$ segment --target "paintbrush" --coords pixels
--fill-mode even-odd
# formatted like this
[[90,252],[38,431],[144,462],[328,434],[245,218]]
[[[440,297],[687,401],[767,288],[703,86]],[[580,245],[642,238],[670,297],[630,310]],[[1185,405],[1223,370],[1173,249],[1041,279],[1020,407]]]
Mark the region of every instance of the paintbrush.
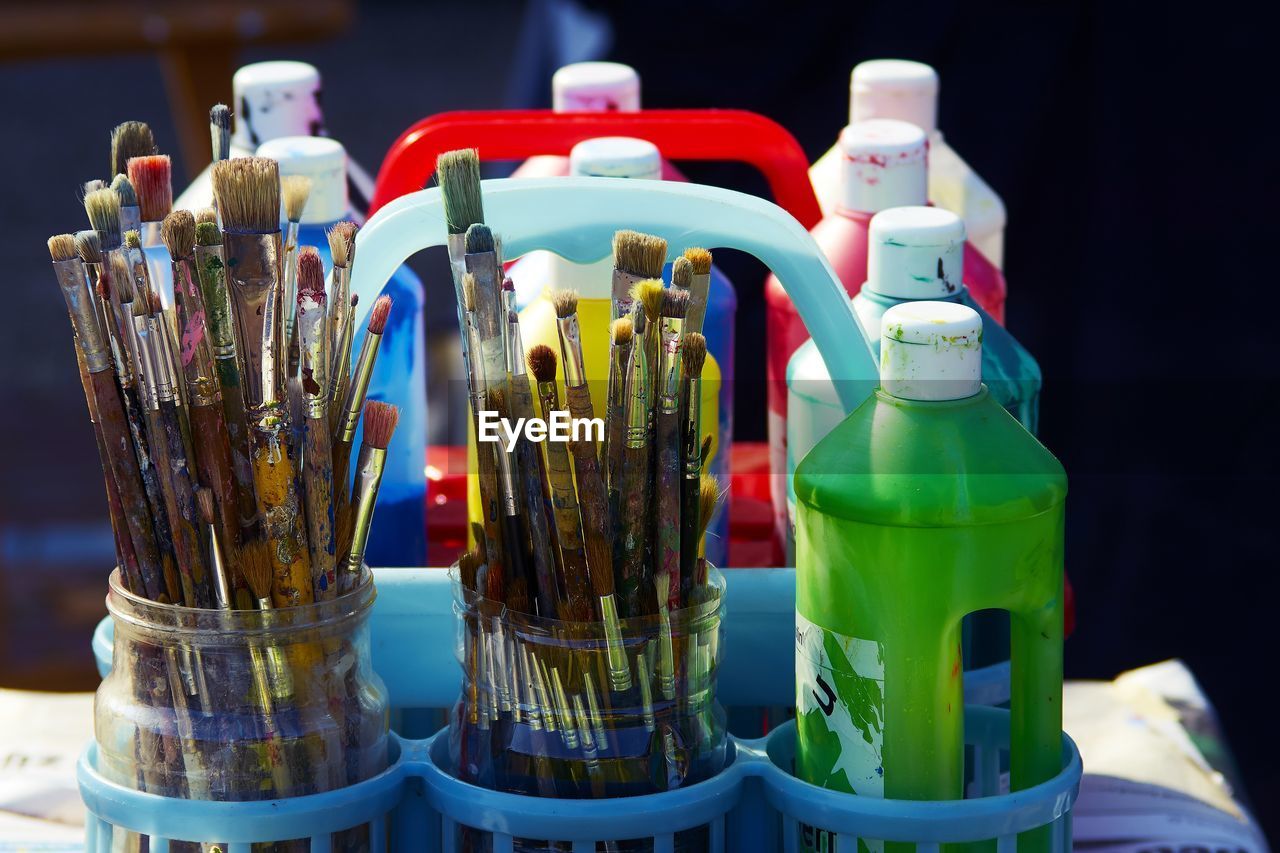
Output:
[[[145,233],[147,224],[154,223],[157,227],[172,210],[173,197],[172,184],[172,164],[168,155],[151,154],[146,156],[134,156],[127,161],[127,172],[129,180],[135,190]],[[148,238],[145,245],[154,245],[160,241]]]
[[245,541],[256,536],[258,527],[256,494],[250,451],[246,409],[235,340],[235,325],[226,277],[225,253],[215,211],[210,207],[197,212],[196,228],[195,265],[205,309],[206,331],[211,347],[220,388],[224,420],[228,434],[233,473],[237,486],[238,515],[242,535],[231,542]]
[[299,289],[296,297],[302,391],[305,423],[303,484],[314,591],[316,600],[328,600],[336,597],[336,550],[333,510],[334,488],[333,456],[329,432],[328,403],[328,335],[323,263],[316,248],[308,246],[299,253],[297,276]]
[[[532,613],[529,590],[529,571],[525,539],[521,524],[521,515],[524,508],[521,504],[519,486],[516,479],[516,465],[512,453],[508,452],[505,446],[494,443],[497,458],[499,485],[501,496],[502,534],[504,539],[506,599],[508,606],[519,613]],[[501,419],[509,421],[510,415],[505,392],[502,388],[490,388],[487,393],[487,409],[496,413]]]
[[[207,311],[198,284],[195,268],[194,248],[196,227],[194,217],[187,211],[178,210],[167,216],[162,224],[162,239],[171,256],[176,308],[179,320],[182,344],[180,355],[190,403],[188,414],[191,425],[198,479],[214,499],[223,540],[233,546],[239,543],[238,497],[220,388],[206,326]],[[233,587],[241,587],[244,582],[237,576],[232,576]]]
[[655,421],[659,383],[661,379],[661,311],[665,290],[661,280],[654,279],[637,284],[635,301],[636,307],[635,314],[644,314],[643,351],[648,367],[652,393],[649,397],[648,427],[651,442]]
[[[228,159],[214,164],[211,173],[214,195],[223,224],[226,275],[236,327],[236,340],[247,407],[252,408],[264,403],[268,389],[263,388],[264,361],[273,357],[275,337],[270,340],[273,346],[264,348],[268,330],[264,323],[269,302],[273,302],[272,314],[279,316],[281,244],[279,225],[279,192],[278,163],[267,158],[248,157]],[[271,388],[271,399],[278,399],[278,388]]]
[[285,308],[282,345],[288,350],[280,355],[287,360],[286,378],[296,377],[300,360],[299,343],[295,334],[298,285],[298,274],[297,259],[299,250],[298,237],[301,218],[312,189],[312,179],[303,175],[288,175],[281,178],[281,191],[286,221],[283,239],[284,252],[283,261],[284,280],[283,301]]
[[[544,480],[542,458],[537,446],[522,434],[517,443],[517,463],[524,503],[523,507],[531,550],[538,612],[546,618],[557,618],[559,597],[555,577],[555,556],[548,527],[544,497]],[[509,346],[511,385],[510,405],[513,417],[530,422],[535,418],[531,387],[528,378],[518,313],[508,309]]]
[[[625,429],[620,472],[620,506],[618,523],[620,564],[616,577],[624,618],[653,613],[655,606],[651,581],[652,571],[646,555],[652,528],[650,505],[652,492],[651,443],[649,437],[649,416],[653,396],[653,375],[643,342],[634,345],[627,367],[624,414]],[[647,339],[649,322],[646,305],[656,300],[660,304],[663,289],[661,281],[649,280],[636,284],[633,315],[636,326]]]
[[[578,503],[567,448],[564,442],[548,441],[543,443],[546,455],[546,466],[563,572],[561,583],[565,605],[559,618],[571,621],[586,622],[592,618],[590,590]],[[544,421],[550,423],[554,413],[560,410],[556,380],[557,359],[553,349],[539,343],[528,352],[528,363],[536,381],[540,412]]]
[[480,372],[486,388],[506,388],[508,360],[506,355],[507,315],[500,291],[500,276],[493,234],[486,225],[479,223],[468,228],[464,238],[466,273],[474,277],[474,312],[480,349]]
[[331,432],[337,432],[341,415],[339,407],[345,399],[346,388],[350,370],[351,326],[354,314],[351,303],[350,284],[354,254],[354,241],[358,228],[354,222],[344,221],[333,226],[327,234],[333,264],[329,304],[330,402]]
[[340,583],[340,591],[345,592],[355,588],[360,578],[378,492],[386,460],[386,449],[394,433],[400,414],[398,407],[379,401],[371,401],[366,404],[362,447],[357,461],[355,485],[352,502],[355,508],[355,523],[351,547]]
[[212,162],[216,163],[230,158],[230,137],[231,113],[227,105],[219,103],[211,107],[209,115],[211,139]]
[[611,514],[617,517],[620,481],[619,470],[621,465],[626,429],[625,417],[627,368],[633,347],[634,322],[628,314],[613,320],[610,326],[610,357],[605,426],[604,446],[601,455],[604,460],[605,476]]
[[612,277],[611,320],[632,315],[634,301],[633,290],[641,280],[661,279],[668,243],[662,238],[629,230],[622,230],[615,233],[613,240],[614,267]]
[[111,158],[109,175],[113,176],[126,173],[128,160],[137,157],[152,155],[158,151],[151,128],[143,121],[126,121],[116,126],[111,133]]
[[[501,572],[504,550],[499,518],[501,514],[499,504],[497,455],[500,448],[495,444],[485,448],[477,440],[477,479],[482,507],[482,519],[483,537],[475,541],[484,548],[484,563],[489,566],[498,565]],[[487,395],[485,379],[480,359],[474,358],[466,361],[472,430],[479,439],[479,414],[487,408]],[[476,315],[476,304],[479,297],[475,276],[463,273],[464,329],[472,351],[478,355],[481,350]]]
[[135,190],[131,181],[125,174],[117,174],[112,181],[110,187],[120,198],[120,218],[122,234],[131,231],[137,231],[141,229],[141,210]]
[[690,293],[689,309],[686,316],[685,331],[702,333],[710,290],[710,276],[712,265],[712,253],[705,248],[695,247],[684,250],[683,257],[692,264],[692,275],[687,286]]
[[[89,287],[99,315],[100,325],[108,340],[117,377],[122,390],[132,383],[132,368],[120,337],[120,332],[110,300],[102,265],[101,240],[95,230],[83,230],[75,234],[75,248],[84,265]],[[126,418],[130,414],[126,407]]]
[[391,296],[383,295],[376,300],[370,313],[365,335],[346,395],[339,413],[338,429],[332,434],[333,454],[334,501],[336,507],[347,503],[349,492],[349,467],[351,451],[379,350],[393,304]]
[[672,610],[680,608],[680,520],[682,469],[680,410],[681,344],[683,320],[688,307],[688,293],[670,288],[665,292],[662,307],[662,333],[661,368],[656,383],[658,401],[655,439],[657,451],[655,483],[656,499],[656,526],[658,550],[655,576],[667,575],[671,596],[667,604]]
[[304,518],[296,486],[296,455],[287,408],[280,399],[280,370],[275,355],[281,330],[280,279],[279,183],[277,162],[264,158],[234,158],[213,165],[213,185],[223,223],[226,269],[237,332],[237,345],[242,348],[242,371],[250,417],[250,444],[259,513],[264,522],[274,568],[273,597],[279,607],[312,602],[313,592]]
[[682,464],[680,522],[680,556],[681,600],[687,603],[695,582],[694,575],[699,547],[699,494],[701,474],[700,448],[701,440],[701,376],[707,353],[705,337],[697,332],[685,333],[681,348],[681,359],[683,375],[681,388],[682,410],[684,414],[681,445]]
[[81,187],[80,194],[81,202],[88,195],[93,192],[101,189],[108,188],[108,184],[103,179],[92,179],[83,183]]
[[462,305],[461,281],[463,273],[467,271],[464,261],[466,232],[472,225],[484,222],[478,155],[476,149],[462,149],[443,153],[437,159],[437,182],[441,189],[446,221],[448,251],[458,297],[458,305]]
[[56,277],[63,294],[84,365],[91,420],[96,418],[103,468],[119,497],[119,507],[110,507],[119,516],[112,520],[122,531],[127,531],[130,547],[122,550],[120,568],[127,587],[133,592],[158,601],[163,594],[158,553],[142,482],[111,367],[109,351],[99,323],[82,264],[75,248],[75,239],[70,235],[58,235],[47,241]]

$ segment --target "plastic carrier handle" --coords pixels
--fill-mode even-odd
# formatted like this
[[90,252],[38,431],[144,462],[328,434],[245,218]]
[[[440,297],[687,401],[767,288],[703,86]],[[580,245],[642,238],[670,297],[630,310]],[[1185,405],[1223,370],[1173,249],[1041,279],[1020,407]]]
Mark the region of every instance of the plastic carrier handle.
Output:
[[[503,239],[504,261],[537,250],[547,250],[579,264],[596,261],[608,254],[616,230],[633,229],[665,238],[673,254],[693,246],[741,250],[756,257],[774,273],[792,299],[827,364],[846,415],[872,393],[875,383],[864,378],[878,375],[875,360],[855,318],[850,300],[828,261],[805,228],[778,205],[746,194],[705,185],[612,178],[573,177],[561,178],[488,180],[481,182],[486,223]],[[382,208],[356,236],[358,263],[354,264],[350,292],[359,296],[357,327],[363,323],[378,294],[396,269],[415,252],[446,244],[446,228],[441,190],[437,187],[404,195]]]
[[547,110],[459,111],[434,115],[412,126],[392,145],[379,171],[369,211],[370,215],[399,196],[420,190],[435,172],[437,156],[450,150],[475,147],[484,160],[520,160],[539,155],[568,155],[575,144],[588,139],[605,136],[627,136],[649,140],[669,160],[733,161],[749,164],[764,174],[776,203],[790,213],[806,228],[812,228],[822,216],[808,173],[808,160],[798,141],[778,123],[753,111],[701,109],[695,110],[654,110],[624,113],[559,113]]

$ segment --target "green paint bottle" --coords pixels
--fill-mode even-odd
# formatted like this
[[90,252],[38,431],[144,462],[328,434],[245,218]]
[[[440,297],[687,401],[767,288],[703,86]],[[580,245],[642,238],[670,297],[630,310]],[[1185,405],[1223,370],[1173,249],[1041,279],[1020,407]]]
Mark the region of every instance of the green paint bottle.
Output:
[[[797,775],[813,784],[861,795],[914,800],[955,800],[963,797],[964,760],[961,622],[965,615],[983,609],[1004,609],[1010,613],[1012,666],[1010,785],[1014,791],[1047,780],[1060,771],[1063,613],[1063,535],[1066,476],[1059,462],[996,401],[981,382],[982,320],[971,308],[957,303],[923,301],[900,304],[886,311],[881,324],[881,388],[819,443],[802,461],[795,476],[797,503]],[[1040,830],[1019,837],[1019,851],[1049,849],[1049,834]],[[831,840],[809,830],[810,849],[831,849]]]

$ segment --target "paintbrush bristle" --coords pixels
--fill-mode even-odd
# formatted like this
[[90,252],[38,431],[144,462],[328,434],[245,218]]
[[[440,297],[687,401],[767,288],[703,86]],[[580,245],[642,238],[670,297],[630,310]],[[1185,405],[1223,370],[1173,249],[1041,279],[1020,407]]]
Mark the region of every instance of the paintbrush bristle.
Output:
[[585,541],[587,562],[589,569],[589,575],[594,594],[598,597],[611,595],[615,592],[613,573],[610,569],[612,558],[612,546],[607,540],[597,536],[588,536]]
[[81,200],[90,193],[102,189],[107,188],[107,184],[104,180],[98,179],[94,179],[85,182],[82,186],[81,191]]
[[576,314],[579,301],[579,296],[576,290],[566,289],[556,291],[553,295],[552,299],[557,318],[564,319]]
[[509,412],[508,411],[506,395],[504,390],[500,388],[491,388],[486,393],[486,410],[496,412],[501,417],[506,418]]
[[707,344],[705,336],[700,333],[692,332],[684,335],[681,344],[682,368],[686,376],[692,379],[699,379],[703,370],[707,354]]
[[101,241],[96,231],[90,230],[83,230],[76,233],[75,242],[77,252],[83,261],[88,264],[101,264]]
[[122,305],[134,304],[136,300],[136,293],[134,283],[124,256],[120,252],[107,256],[109,263],[104,278],[108,279],[109,286]]
[[612,322],[610,327],[611,339],[612,344],[617,347],[625,347],[631,344],[634,333],[634,323],[630,317],[620,317]]
[[171,161],[168,155],[150,155],[131,158],[127,163],[129,181],[133,184],[137,196],[143,222],[159,222],[172,210],[173,199]]
[[323,306],[325,300],[325,287],[323,263],[317,249],[312,246],[303,246],[299,252],[297,260],[297,274],[298,290],[297,299],[300,304],[305,296]]
[[109,174],[115,175],[127,172],[128,159],[156,154],[157,150],[153,132],[147,123],[139,121],[126,121],[116,126],[111,133],[111,168]]
[[632,288],[632,298],[642,306],[645,317],[649,324],[655,324],[661,315],[661,309],[666,288],[661,280],[656,278],[639,282]]
[[213,162],[217,162],[228,158],[230,151],[230,135],[231,113],[227,105],[219,103],[212,107],[209,113]]
[[371,310],[367,329],[370,334],[382,335],[385,331],[393,301],[389,295],[383,295],[378,297]]
[[349,555],[354,536],[355,522],[355,514],[351,502],[345,502],[337,509],[335,524],[335,554],[340,562],[345,560]]
[[353,222],[345,220],[336,224],[328,230],[326,235],[334,265],[340,267],[346,267],[350,265],[354,239],[359,227]]
[[196,240],[198,245],[206,247],[211,246],[216,246],[222,244],[222,234],[216,222],[198,222],[196,226]]
[[542,383],[554,382],[556,378],[557,366],[557,358],[554,351],[548,346],[544,344],[537,344],[528,351],[527,358],[527,363],[537,382]]
[[217,211],[212,207],[205,207],[196,211],[195,218],[197,225],[204,223],[211,223],[218,224]]
[[76,250],[76,237],[71,234],[59,234],[48,238],[48,246],[53,262],[60,262],[75,259],[79,257]]
[[198,487],[195,491],[195,498],[200,519],[202,523],[212,525],[215,520],[215,508],[214,504],[213,493],[210,489],[203,487]]
[[290,222],[300,222],[312,189],[312,179],[304,175],[286,175],[281,178],[281,191],[286,219]]
[[494,236],[491,229],[483,223],[474,223],[465,230],[464,244],[466,254],[474,254],[495,252]]
[[120,197],[122,207],[127,207],[138,206],[139,202],[133,185],[129,178],[123,174],[117,174],[109,187]]
[[388,445],[397,426],[400,415],[400,410],[397,406],[381,401],[370,401],[365,405],[364,416],[364,443],[374,448],[385,450]]
[[722,490],[719,480],[713,476],[703,475],[699,483],[699,507],[698,534],[699,538],[705,535],[722,495]]
[[261,539],[247,542],[238,549],[236,560],[240,570],[255,599],[270,599],[272,592],[272,564],[269,544]]
[[691,287],[694,274],[692,262],[686,257],[679,257],[673,262],[672,279],[672,286],[679,289],[687,290]]
[[132,249],[141,249],[140,231],[134,229],[130,229],[124,233],[124,237],[123,241],[125,246]]
[[195,241],[195,234],[196,226],[194,217],[188,210],[175,210],[165,217],[161,226],[161,238],[169,252],[171,259],[175,260],[191,257]]
[[615,233],[613,240],[614,265],[616,269],[641,278],[660,278],[665,262],[668,243],[662,238],[630,230],[622,230]]
[[709,275],[712,265],[712,254],[709,250],[699,247],[688,248],[682,255],[692,263],[694,275]]
[[471,590],[475,589],[478,571],[481,561],[478,554],[473,551],[464,551],[458,556],[459,579],[465,588]]
[[661,312],[662,317],[682,319],[686,316],[690,299],[688,291],[671,288],[664,291]]
[[708,435],[703,437],[703,439],[700,451],[700,466],[705,466],[707,460],[710,454],[712,443],[712,437]]
[[473,312],[476,310],[477,282],[474,275],[470,273],[464,273],[462,280],[462,285],[464,306],[464,310],[468,312]]
[[279,230],[280,188],[277,161],[261,157],[244,157],[221,161],[213,165],[211,174],[214,196],[226,231],[236,233],[268,234]]
[[475,148],[455,150],[443,153],[437,159],[437,180],[442,192],[448,234],[464,234],[471,225],[484,221],[483,213],[478,152]]
[[92,228],[100,235],[102,248],[109,249],[118,247],[120,243],[120,197],[108,187],[91,192],[85,196],[84,204]]

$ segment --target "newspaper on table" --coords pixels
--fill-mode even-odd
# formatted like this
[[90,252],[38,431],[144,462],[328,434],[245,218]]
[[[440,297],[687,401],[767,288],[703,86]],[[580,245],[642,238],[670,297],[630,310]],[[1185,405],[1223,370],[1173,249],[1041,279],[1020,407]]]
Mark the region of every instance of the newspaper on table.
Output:
[[44,693],[0,689],[0,853],[81,851],[84,843],[84,811],[76,781],[75,766],[81,752],[92,737],[93,693]]

